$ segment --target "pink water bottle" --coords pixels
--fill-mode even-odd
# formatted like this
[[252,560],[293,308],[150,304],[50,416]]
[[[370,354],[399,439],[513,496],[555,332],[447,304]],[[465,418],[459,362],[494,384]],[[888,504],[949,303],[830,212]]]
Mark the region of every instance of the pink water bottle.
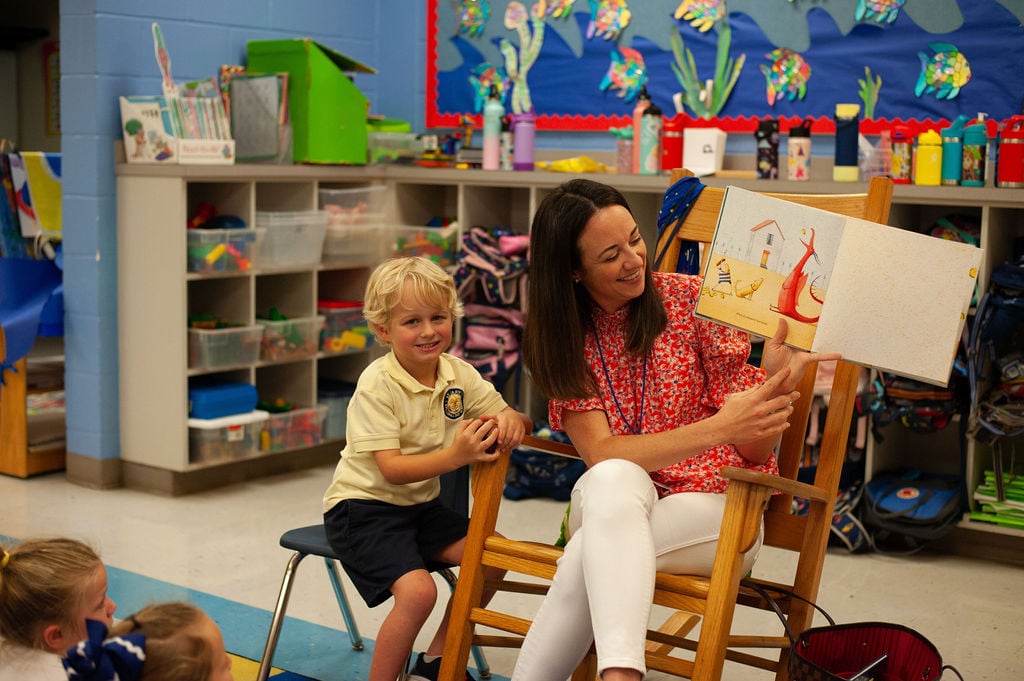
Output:
[[520,171],[534,171],[535,114],[531,111],[513,115],[513,170]]

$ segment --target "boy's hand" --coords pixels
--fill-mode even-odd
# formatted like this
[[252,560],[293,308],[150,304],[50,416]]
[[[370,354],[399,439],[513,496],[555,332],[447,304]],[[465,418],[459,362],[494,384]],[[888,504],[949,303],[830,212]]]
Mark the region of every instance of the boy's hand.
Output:
[[451,446],[451,451],[455,458],[458,466],[479,462],[493,461],[498,455],[495,450],[498,439],[498,429],[494,423],[484,419],[473,419],[461,422],[457,427],[455,438]]
[[526,432],[526,426],[524,422],[525,416],[509,407],[493,415],[483,416],[481,420],[495,422],[498,435],[496,444],[499,451],[510,451],[520,445]]

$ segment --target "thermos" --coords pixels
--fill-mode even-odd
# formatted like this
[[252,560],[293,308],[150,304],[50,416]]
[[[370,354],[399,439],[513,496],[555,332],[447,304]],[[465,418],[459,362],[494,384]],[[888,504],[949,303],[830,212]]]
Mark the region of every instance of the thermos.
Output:
[[1024,116],[1018,115],[1004,121],[999,138],[996,178],[998,187],[1024,187]]
[[760,121],[757,129],[754,134],[756,145],[756,176],[760,179],[778,179],[778,158],[779,124],[777,120],[769,118]]
[[504,116],[502,120],[502,124],[500,142],[500,170],[513,170],[513,139],[509,116]]
[[624,126],[620,128],[610,127],[609,132],[616,138],[616,173],[622,175],[632,174],[633,170],[633,152],[634,148],[633,131],[631,126]]
[[529,111],[521,114],[514,114],[513,119],[513,169],[517,171],[534,171],[535,116],[533,112]]
[[662,138],[663,122],[662,111],[652,102],[643,113],[641,121],[641,134],[639,142],[640,158],[640,174],[647,175],[656,175],[661,173]]
[[942,157],[941,184],[951,186],[959,185],[961,174],[963,134],[963,128],[968,119],[963,115],[959,115],[948,128],[941,129],[942,143]]
[[987,135],[987,127],[984,119],[987,114],[979,113],[977,118],[964,128],[963,140],[961,186],[983,187],[985,182],[987,147],[988,140]]
[[662,147],[661,170],[668,171],[682,167],[683,139],[683,122],[680,116],[674,116],[664,121],[662,140]]
[[911,174],[912,144],[909,129],[904,126],[896,126],[892,133],[891,177],[894,183],[907,184],[911,183]]
[[914,167],[914,184],[926,186],[940,186],[942,166],[942,137],[935,130],[929,130],[918,135],[918,142]]
[[482,169],[487,170],[500,170],[501,144],[501,134],[502,120],[505,112],[500,100],[497,87],[492,84],[483,112],[483,146]]
[[859,179],[858,156],[859,130],[859,120],[860,104],[837,104],[835,108],[835,161],[833,171],[833,180],[837,182],[855,182]]
[[639,174],[641,165],[640,158],[640,148],[642,116],[647,107],[652,103],[644,84],[641,89],[638,95],[636,104],[632,112],[633,137],[634,143],[633,174]]
[[787,145],[788,180],[804,181],[808,180],[811,160],[811,139],[810,134],[812,122],[812,118],[807,118],[801,124],[793,126],[789,129],[789,135]]

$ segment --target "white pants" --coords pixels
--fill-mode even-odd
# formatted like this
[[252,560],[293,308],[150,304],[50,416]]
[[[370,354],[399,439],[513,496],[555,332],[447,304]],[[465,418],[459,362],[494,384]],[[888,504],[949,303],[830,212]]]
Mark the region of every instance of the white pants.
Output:
[[[606,460],[590,468],[578,481],[572,493],[569,526],[571,537],[559,562],[556,575],[526,637],[511,678],[515,681],[566,681],[594,642],[597,653],[599,675],[609,668],[630,668],[646,673],[644,650],[653,594],[655,570],[677,574],[711,575],[725,503],[725,494],[695,493],[674,494],[660,500],[648,475],[639,465],[623,460]],[[745,559],[744,573],[751,569],[761,545],[760,537]]]

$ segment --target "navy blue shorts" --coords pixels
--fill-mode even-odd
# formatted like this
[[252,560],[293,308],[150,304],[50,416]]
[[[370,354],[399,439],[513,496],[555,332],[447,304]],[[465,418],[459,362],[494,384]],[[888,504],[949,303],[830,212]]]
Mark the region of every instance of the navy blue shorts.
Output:
[[391,598],[391,586],[402,576],[416,569],[435,571],[452,565],[432,559],[439,551],[465,537],[468,530],[468,518],[444,505],[439,499],[418,505],[400,506],[378,501],[349,499],[341,501],[323,515],[328,541],[363,599],[372,608]]

